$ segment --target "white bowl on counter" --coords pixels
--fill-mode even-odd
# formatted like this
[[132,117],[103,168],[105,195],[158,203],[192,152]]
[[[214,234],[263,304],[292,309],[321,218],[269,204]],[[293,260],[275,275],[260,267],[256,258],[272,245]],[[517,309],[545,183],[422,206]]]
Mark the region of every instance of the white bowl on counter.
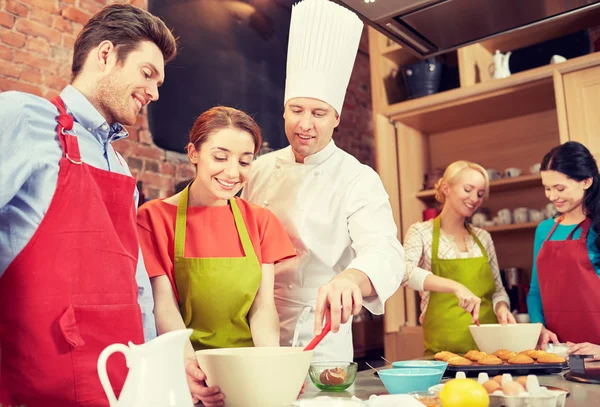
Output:
[[508,325],[492,324],[470,325],[469,330],[476,344],[480,351],[490,354],[500,349],[507,349],[517,353],[526,350],[535,349],[542,327],[541,323],[523,323],[519,324],[506,324]]
[[271,407],[289,406],[296,400],[308,373],[314,351],[303,351],[303,347],[247,347],[241,348],[213,349],[196,351],[196,357],[201,368],[207,376],[206,382],[208,386],[218,386],[225,397],[225,406],[230,407],[246,407],[250,406]]

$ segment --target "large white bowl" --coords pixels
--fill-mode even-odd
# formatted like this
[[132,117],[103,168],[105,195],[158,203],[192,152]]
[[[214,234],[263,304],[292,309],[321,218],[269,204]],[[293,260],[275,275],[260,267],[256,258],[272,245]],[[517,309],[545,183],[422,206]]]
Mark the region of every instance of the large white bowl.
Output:
[[247,348],[235,348],[202,350],[196,352],[196,357],[201,368],[207,376],[207,386],[218,386],[225,397],[225,407],[279,407],[291,405],[297,398],[307,375],[313,355],[313,351],[304,352],[302,347],[249,347]]
[[535,349],[542,327],[542,323],[522,323],[520,324],[509,324],[505,325],[495,324],[481,324],[479,327],[475,325],[470,325],[469,330],[479,350],[489,354],[501,349],[507,349],[514,352],[519,352],[530,349]]

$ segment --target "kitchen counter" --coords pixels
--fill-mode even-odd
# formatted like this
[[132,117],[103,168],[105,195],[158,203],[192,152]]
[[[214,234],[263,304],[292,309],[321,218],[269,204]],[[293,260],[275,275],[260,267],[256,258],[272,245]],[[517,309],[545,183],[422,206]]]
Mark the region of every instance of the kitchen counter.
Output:
[[[385,388],[379,378],[375,377],[372,370],[366,370],[358,373],[355,383],[345,391],[341,392],[325,392],[318,389],[309,381],[306,386],[305,392],[300,399],[307,399],[322,396],[349,398],[355,396],[363,400],[367,400],[373,394],[379,395],[384,394],[388,394]],[[556,374],[554,375],[542,375],[538,376],[541,385],[554,386],[571,392],[566,401],[566,407],[587,407],[600,405],[600,385],[578,383],[566,380],[560,375]]]

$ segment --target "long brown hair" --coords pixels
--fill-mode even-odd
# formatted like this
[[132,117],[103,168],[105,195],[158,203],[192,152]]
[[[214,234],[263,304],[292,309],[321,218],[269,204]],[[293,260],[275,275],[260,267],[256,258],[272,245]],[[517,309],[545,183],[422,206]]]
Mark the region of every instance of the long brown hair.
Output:
[[88,21],[75,40],[72,68],[72,79],[76,78],[80,72],[90,51],[104,40],[111,41],[116,48],[117,54],[117,61],[121,63],[126,59],[130,52],[136,49],[141,41],[151,41],[160,49],[166,64],[175,58],[177,51],[177,41],[172,33],[161,19],[142,9],[126,4],[114,4],[105,7]]
[[249,133],[254,141],[254,155],[258,152],[262,143],[262,138],[261,131],[258,125],[249,115],[242,111],[230,107],[218,106],[210,109],[203,113],[197,118],[189,135],[189,142],[193,144],[196,150],[200,150],[201,145],[205,142],[210,135],[219,130],[227,128],[232,128]]

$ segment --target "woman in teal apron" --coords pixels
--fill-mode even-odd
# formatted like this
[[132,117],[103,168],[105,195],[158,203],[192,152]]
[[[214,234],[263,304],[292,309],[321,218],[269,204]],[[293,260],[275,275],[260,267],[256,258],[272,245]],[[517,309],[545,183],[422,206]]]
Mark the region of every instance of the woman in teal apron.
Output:
[[261,144],[260,130],[255,122],[243,112],[231,108],[217,107],[202,114],[196,121],[191,131],[187,155],[196,168],[196,177],[182,192],[163,200],[154,200],[143,205],[138,212],[138,227],[143,255],[153,288],[157,329],[159,334],[178,329],[191,328],[193,332],[185,354],[188,361],[188,376],[195,373],[200,380],[188,379],[193,392],[205,405],[214,406],[222,405],[222,395],[214,388],[199,388],[194,392],[194,386],[202,386],[203,373],[199,371],[194,351],[200,349],[257,346],[279,346],[279,322],[274,300],[274,263],[295,255],[290,239],[276,217],[269,211],[236,197],[249,175],[252,161]]
[[[480,299],[479,320],[480,324],[501,323],[516,323],[510,311],[509,300],[501,280],[493,242],[487,231],[469,225],[465,222],[481,205],[489,190],[488,176],[485,170],[477,164],[465,161],[457,161],[448,166],[443,176],[436,185],[436,199],[444,205],[441,214],[435,219],[410,225],[404,243],[407,264],[429,270],[436,276],[451,280],[464,286]],[[472,349],[477,349],[468,328],[472,321],[471,315],[463,310],[453,293],[439,292],[426,292],[422,294],[421,309],[421,320],[423,327],[426,354],[432,354],[443,350],[458,353],[466,352]],[[427,280],[424,285],[427,290]]]

